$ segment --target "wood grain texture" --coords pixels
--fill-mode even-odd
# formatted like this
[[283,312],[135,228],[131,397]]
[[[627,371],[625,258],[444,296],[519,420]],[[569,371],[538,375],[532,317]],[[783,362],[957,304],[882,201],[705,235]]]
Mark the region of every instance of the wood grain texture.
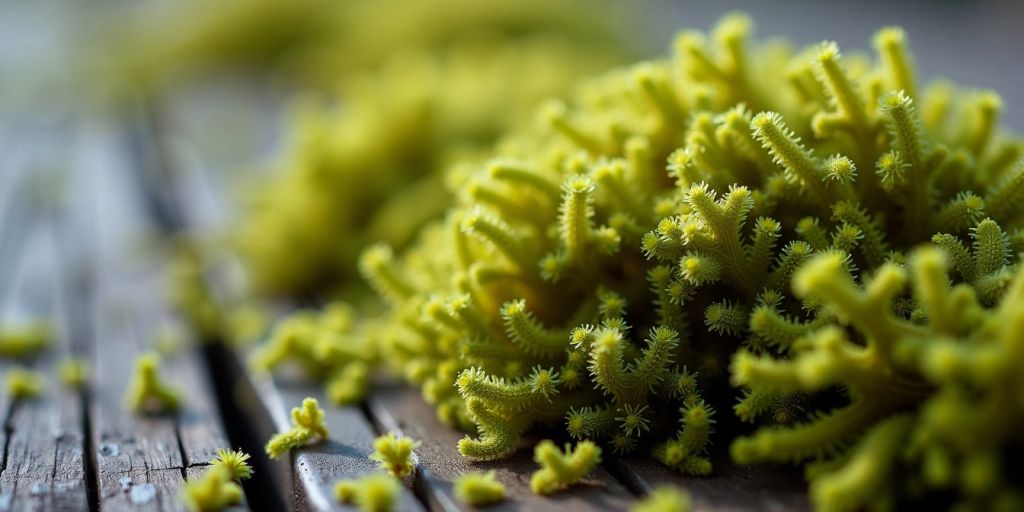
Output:
[[49,318],[53,336],[51,348],[31,363],[32,368],[48,379],[42,396],[14,404],[5,430],[8,434],[5,466],[0,474],[0,507],[12,510],[85,510],[88,506],[88,494],[85,470],[82,396],[76,390],[69,390],[56,382],[58,358],[71,354],[70,327],[68,323],[66,289],[60,279],[54,231],[50,222],[37,222],[32,225],[24,263],[14,281],[13,307],[26,310],[34,317]]
[[554,511],[626,510],[634,499],[632,493],[602,467],[595,468],[576,486],[550,496],[538,496],[529,489],[529,477],[539,467],[532,460],[532,450],[521,450],[504,460],[489,462],[472,462],[462,457],[458,452],[456,444],[464,435],[439,421],[434,411],[415,390],[392,382],[382,382],[377,385],[369,399],[371,411],[385,429],[420,440],[422,444],[418,450],[417,479],[424,495],[429,499],[432,509],[448,511],[471,509],[453,497],[453,481],[464,472],[495,470],[497,478],[508,488],[509,499],[487,510]]
[[[217,449],[230,447],[214,403],[214,395],[196,350],[190,345],[164,359],[161,369],[162,378],[181,393],[184,407],[176,414],[139,416],[128,409],[123,399],[138,355],[151,349],[160,329],[171,321],[163,287],[162,264],[167,261],[167,254],[161,246],[144,246],[140,254],[140,241],[159,232],[152,213],[131,186],[132,173],[143,171],[130,167],[140,159],[123,155],[106,157],[119,165],[96,168],[95,180],[108,186],[98,188],[93,199],[99,206],[96,223],[98,245],[95,258],[95,301],[93,305],[94,344],[92,357],[96,380],[90,412],[92,422],[100,506],[104,510],[153,509],[182,509],[179,493],[189,468],[207,464]],[[119,152],[116,135],[108,148]]]

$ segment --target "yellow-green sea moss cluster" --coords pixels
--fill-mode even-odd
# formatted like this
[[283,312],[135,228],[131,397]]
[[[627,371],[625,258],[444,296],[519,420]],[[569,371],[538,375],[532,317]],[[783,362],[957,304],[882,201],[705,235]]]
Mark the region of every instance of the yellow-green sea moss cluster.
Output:
[[[778,43],[749,44],[750,21],[730,15],[709,36],[687,31],[677,38],[672,58],[648,62],[590,81],[571,101],[548,104],[537,129],[516,131],[504,139],[489,162],[455,168],[447,180],[455,198],[444,219],[425,226],[413,247],[397,253],[381,244],[363,253],[360,268],[390,307],[374,333],[386,362],[420,388],[444,420],[476,430],[459,444],[463,455],[490,460],[513,451],[521,434],[538,423],[608,445],[620,453],[649,448],[660,461],[689,474],[707,474],[712,468],[703,453],[711,434],[713,408],[727,410],[736,398],[700,393],[700,382],[720,382],[731,372],[733,384],[746,388],[734,410],[741,419],[771,425],[732,446],[738,460],[811,459],[812,496],[821,508],[882,507],[948,493],[967,506],[1019,506],[1005,452],[1020,444],[1020,431],[1003,427],[1017,421],[1016,379],[998,369],[1024,361],[1011,334],[1013,297],[1024,205],[1024,143],[997,127],[1001,103],[995,93],[917,83],[902,30],[885,28],[874,36],[876,55],[841,55],[833,42],[795,52]],[[921,465],[922,477],[878,478],[896,464]],[[962,424],[992,433],[969,442],[948,436]],[[681,413],[671,416],[651,414],[650,404],[675,403]],[[910,253],[931,241],[940,248]]]
[[[1017,478],[1021,467],[1010,454],[1024,439],[1019,427],[1024,420],[1024,377],[1019,369],[1024,353],[1024,271],[1006,268],[1005,292],[995,305],[984,306],[981,291],[969,284],[950,285],[950,256],[937,247],[914,250],[906,266],[887,263],[874,272],[862,288],[853,282],[838,254],[821,255],[799,270],[793,288],[800,297],[814,292],[848,325],[812,328],[792,346],[792,357],[783,361],[738,353],[732,375],[736,382],[766,393],[819,391],[841,386],[847,393],[849,403],[791,428],[768,428],[732,443],[733,456],[740,461],[817,459],[807,466],[812,500],[822,510],[852,510],[883,507],[900,499],[919,499],[929,494],[956,490],[955,504],[965,509],[1014,510],[1024,506],[1024,497]],[[902,299],[914,301],[909,313],[896,303]],[[1004,266],[1007,252],[1002,248],[996,253]]]

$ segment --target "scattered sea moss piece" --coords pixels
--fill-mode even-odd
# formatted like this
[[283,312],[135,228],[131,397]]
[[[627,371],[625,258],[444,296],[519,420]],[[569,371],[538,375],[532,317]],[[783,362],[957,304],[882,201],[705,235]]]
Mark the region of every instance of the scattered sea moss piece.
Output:
[[288,431],[276,434],[267,442],[265,449],[270,458],[275,459],[292,449],[299,446],[305,445],[314,440],[323,440],[328,438],[329,434],[325,421],[325,412],[320,408],[316,399],[306,397],[300,407],[292,408],[291,415],[293,427]]
[[363,512],[389,512],[395,509],[401,490],[401,485],[397,479],[386,474],[374,473],[356,479],[339,481],[335,487],[335,497],[343,504],[354,504]]
[[253,470],[248,462],[250,455],[244,452],[226,449],[218,449],[216,457],[210,462],[211,466],[217,467],[221,467],[229,471],[231,480],[238,482],[252,477]]
[[0,328],[0,357],[7,358],[21,358],[34,355],[46,349],[50,345],[52,335],[49,326],[43,322],[28,322],[23,324],[13,325],[5,325]]
[[88,362],[80,358],[69,358],[60,362],[58,369],[59,378],[61,383],[67,387],[73,389],[79,389],[86,385],[90,375],[90,368]]
[[174,323],[164,323],[158,327],[153,340],[153,349],[163,357],[172,357],[182,352],[186,348],[187,342],[187,336],[181,325]]
[[20,367],[16,367],[9,370],[5,382],[5,391],[10,398],[16,400],[33,398],[39,396],[42,392],[44,384],[42,376],[36,372],[31,371]]
[[139,356],[136,362],[135,370],[125,396],[125,401],[130,409],[137,413],[164,413],[177,411],[182,405],[180,393],[171,387],[160,378],[159,373],[160,357],[154,352],[149,352]]
[[639,501],[631,508],[631,512],[689,512],[693,509],[690,497],[688,493],[678,488],[667,486],[663,486],[655,489],[651,492],[649,496]]
[[391,432],[374,440],[374,450],[368,458],[379,462],[381,468],[392,476],[400,478],[411,474],[415,468],[413,457],[415,449],[420,446],[420,442],[404,436],[397,436]]
[[591,441],[580,441],[575,448],[567,444],[563,453],[551,440],[545,440],[536,445],[534,460],[542,467],[531,476],[530,485],[533,492],[543,495],[547,495],[568,487],[576,483],[601,461],[601,449]]
[[241,501],[243,496],[242,488],[232,480],[230,469],[212,464],[202,477],[187,481],[181,491],[182,501],[189,510],[196,512],[214,512],[222,510]]
[[507,491],[504,485],[496,479],[495,471],[491,470],[485,473],[475,472],[464,473],[457,478],[454,483],[454,495],[459,500],[475,506],[482,506],[497,503],[505,500]]

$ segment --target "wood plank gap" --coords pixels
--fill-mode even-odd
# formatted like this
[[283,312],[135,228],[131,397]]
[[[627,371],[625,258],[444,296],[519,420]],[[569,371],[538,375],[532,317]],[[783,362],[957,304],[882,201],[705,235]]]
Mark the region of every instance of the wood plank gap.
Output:
[[284,509],[284,489],[280,484],[281,478],[275,479],[275,475],[288,470],[280,463],[271,461],[264,452],[263,444],[276,430],[272,425],[272,421],[261,407],[245,407],[259,402],[254,391],[242,371],[237,360],[222,343],[205,343],[202,348],[202,358],[216,398],[216,404],[232,447],[250,454],[250,462],[253,468],[253,477],[242,483],[248,502],[254,506],[261,503],[269,509]]
[[180,468],[183,480],[188,480],[187,468],[192,466],[189,460],[182,438],[182,431],[180,421],[180,419],[176,416],[173,421],[175,434],[180,455],[181,456],[182,464]]
[[[84,389],[79,393],[83,415],[83,450],[85,454],[84,461],[84,467],[86,482],[87,500],[90,512],[99,512],[99,484],[96,453],[96,448],[93,441],[93,427],[90,413],[92,409],[91,394],[88,389]],[[85,359],[91,361],[91,357]]]
[[0,463],[0,474],[7,469],[11,434],[14,433],[10,423],[14,413],[15,407],[17,406],[17,402],[11,402],[8,406],[4,417],[3,430],[4,437],[3,440],[3,452],[2,463]]

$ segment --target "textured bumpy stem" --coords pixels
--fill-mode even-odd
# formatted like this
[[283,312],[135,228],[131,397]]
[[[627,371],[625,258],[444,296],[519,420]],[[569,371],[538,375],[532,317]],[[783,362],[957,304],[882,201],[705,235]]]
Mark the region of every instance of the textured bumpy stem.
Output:
[[639,360],[633,364],[631,369],[627,369],[623,359],[624,342],[621,332],[611,329],[605,329],[595,335],[593,343],[590,367],[593,376],[599,387],[606,393],[614,397],[618,403],[643,403],[645,398],[655,385],[666,376],[668,368],[671,364],[673,351],[678,344],[678,334],[669,328],[659,327],[652,330],[648,338],[648,345]]
[[732,187],[720,201],[716,201],[714,192],[709,190],[703,183],[691,187],[686,196],[687,203],[700,214],[701,218],[706,222],[717,243],[712,248],[721,262],[724,276],[747,295],[752,296],[758,292],[758,286],[755,269],[751,267],[746,249],[740,239],[740,231],[748,212],[754,207],[749,189],[742,187]]
[[463,230],[468,234],[478,236],[488,241],[512,262],[521,267],[531,268],[535,259],[528,253],[523,242],[523,236],[515,232],[505,223],[497,219],[478,213],[473,213],[463,219]]
[[935,223],[938,230],[942,232],[951,232],[956,233],[963,232],[974,226],[983,218],[985,211],[985,202],[982,198],[970,191],[964,191],[959,194],[942,208],[937,215]]
[[889,78],[889,88],[896,90],[902,90],[912,98],[916,98],[917,94],[913,76],[913,67],[906,44],[904,31],[898,27],[887,27],[877,32],[874,38],[874,44]]
[[490,411],[482,400],[470,398],[466,403],[468,413],[478,428],[479,436],[475,439],[468,436],[459,441],[458,446],[459,452],[465,457],[475,460],[493,460],[501,458],[512,452],[515,448],[515,443],[519,440],[523,426],[521,423],[507,419]]
[[974,240],[973,247],[975,258],[975,271],[982,276],[994,273],[1003,268],[1009,259],[1010,253],[1007,237],[998,224],[988,218],[977,225],[972,235]]
[[506,332],[510,339],[528,353],[549,358],[561,354],[568,345],[568,333],[557,330],[548,329],[539,324],[527,308],[525,300],[520,299],[506,303],[501,309],[501,315],[504,322]]
[[976,115],[975,127],[968,145],[970,149],[976,157],[980,157],[990,145],[992,134],[996,128],[998,117],[1002,109],[1002,101],[998,94],[990,91],[979,93],[975,101],[977,108],[975,109]]
[[1004,222],[1020,214],[1024,207],[1024,159],[1018,161],[1011,171],[997,184],[989,189],[985,196],[985,209],[994,218]]
[[394,267],[392,249],[385,245],[378,245],[364,252],[360,260],[360,268],[367,279],[378,293],[395,303],[400,303],[411,296],[415,291],[414,287],[398,275]]
[[833,218],[849,224],[858,228],[863,236],[860,242],[860,247],[866,261],[872,267],[876,267],[884,262],[889,251],[885,233],[876,219],[871,218],[865,210],[850,202],[843,201],[833,206]]
[[789,348],[797,340],[809,334],[815,329],[824,325],[824,321],[819,320],[803,323],[784,317],[772,308],[763,306],[758,308],[750,315],[749,326],[751,331],[768,342],[784,350]]
[[918,118],[911,98],[902,91],[887,94],[881,101],[881,110],[884,115],[895,146],[908,165],[907,180],[908,184],[907,191],[908,199],[905,211],[904,228],[910,240],[919,240],[929,227],[930,200],[932,189],[930,171],[927,167]]
[[861,509],[870,502],[870,496],[874,490],[884,486],[896,462],[890,455],[904,443],[913,423],[912,417],[905,415],[899,415],[879,423],[857,444],[849,461],[838,471],[819,477],[811,484],[810,495],[816,507],[821,510],[851,511]]
[[773,112],[764,112],[756,115],[752,120],[751,127],[754,135],[771,155],[776,163],[783,168],[791,179],[800,183],[814,196],[825,199],[826,203],[832,203],[838,199],[831,188],[826,186],[823,173],[814,157],[801,143],[800,139],[784,124],[780,114]]
[[561,196],[561,192],[557,183],[553,182],[546,176],[531,168],[529,164],[513,160],[505,159],[489,163],[487,170],[490,176],[500,181],[526,185],[545,194],[552,200],[558,200]]
[[821,45],[816,60],[819,72],[819,80],[824,84],[833,100],[838,112],[849,125],[848,128],[863,139],[870,127],[870,123],[865,108],[864,101],[852,82],[843,70],[840,64],[840,52],[835,42],[826,42]]
[[462,395],[468,399],[478,399],[492,408],[501,412],[515,413],[527,410],[541,400],[548,400],[547,389],[539,389],[535,378],[522,378],[509,382],[486,374],[481,368],[470,368],[462,372],[456,381],[456,385]]
[[798,460],[825,453],[829,449],[856,434],[877,417],[877,410],[872,403],[865,400],[859,400],[850,405],[835,411],[811,423],[788,428],[766,428],[759,431],[751,437],[739,438],[732,444],[731,451],[732,457],[741,463],[748,463],[771,460],[779,461]]
[[575,176],[568,179],[563,186],[563,201],[561,206],[559,219],[561,239],[565,247],[567,258],[571,264],[579,264],[586,260],[585,255],[592,230],[590,220],[593,214],[592,206],[594,187],[593,182],[588,178],[580,176]]

